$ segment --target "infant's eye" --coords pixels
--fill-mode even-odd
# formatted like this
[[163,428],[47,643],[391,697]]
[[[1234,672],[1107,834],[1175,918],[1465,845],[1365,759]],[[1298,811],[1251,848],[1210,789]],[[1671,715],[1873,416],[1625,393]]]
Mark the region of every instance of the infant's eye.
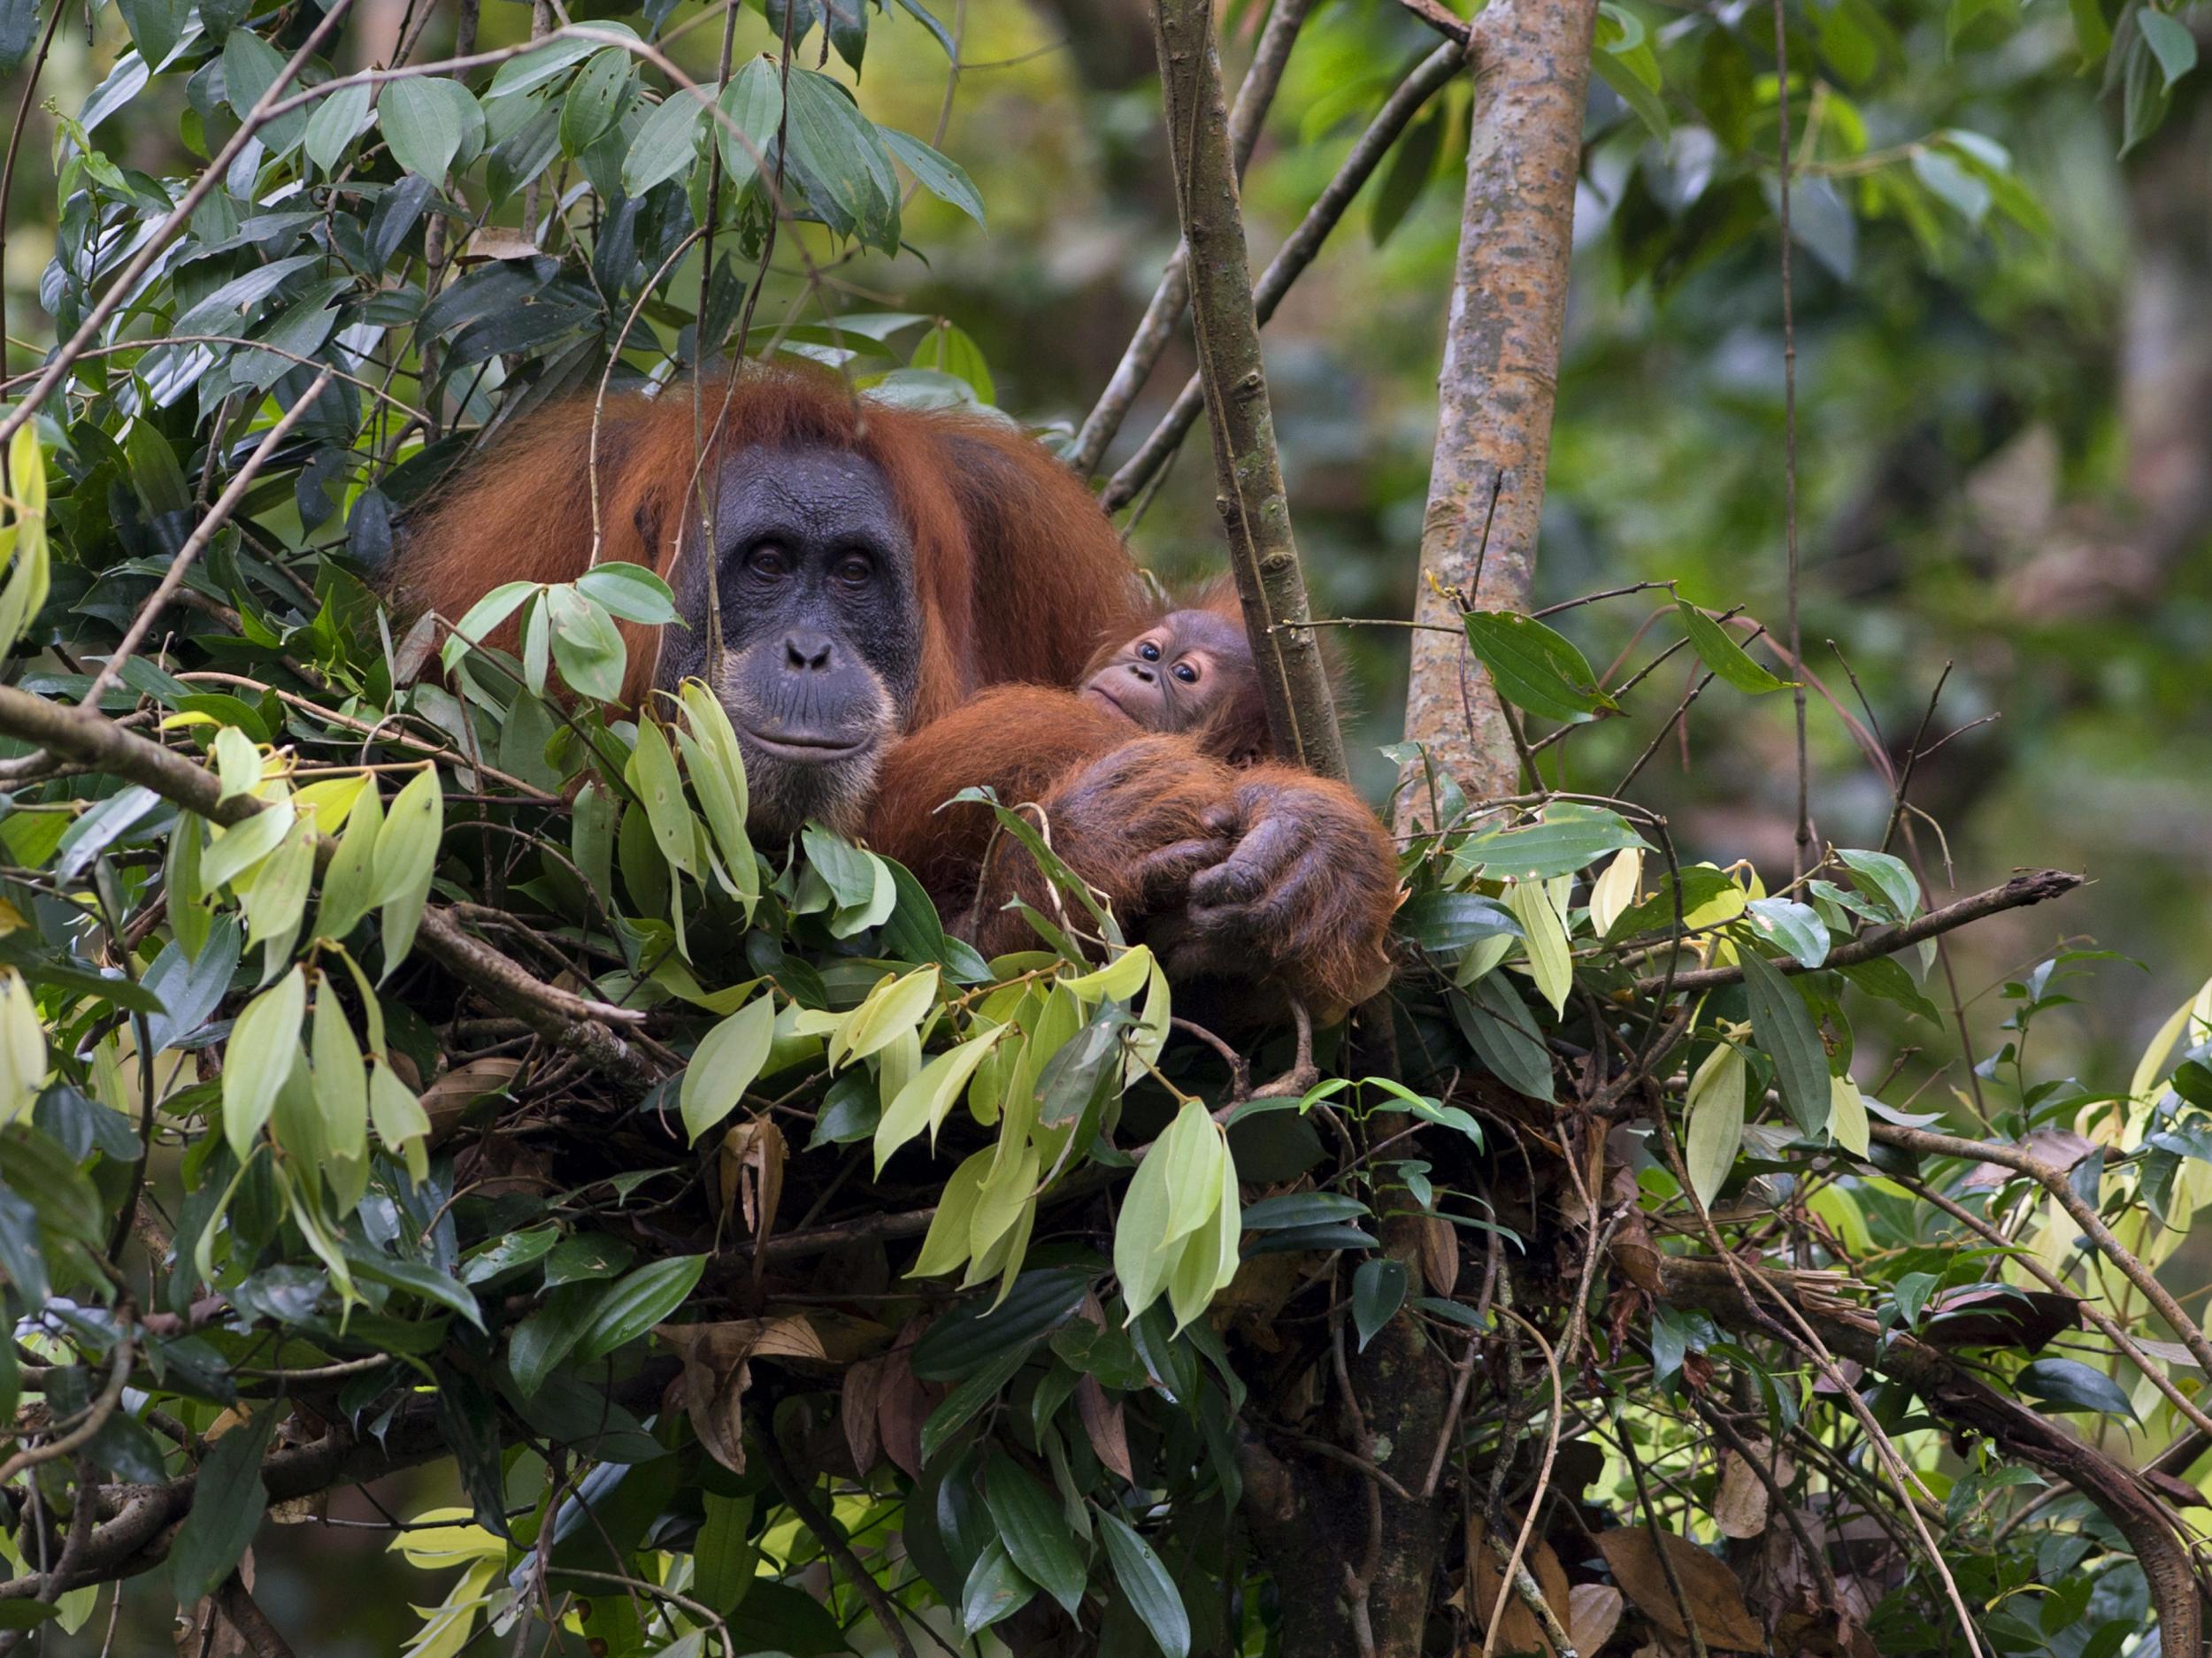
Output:
[[1195,684],[1200,677],[1197,669],[1188,663],[1179,663],[1172,670],[1173,676],[1178,679],[1187,684]]
[[1157,662],[1162,655],[1156,643],[1148,641],[1140,643],[1137,649],[1137,655],[1142,659],[1148,662]]

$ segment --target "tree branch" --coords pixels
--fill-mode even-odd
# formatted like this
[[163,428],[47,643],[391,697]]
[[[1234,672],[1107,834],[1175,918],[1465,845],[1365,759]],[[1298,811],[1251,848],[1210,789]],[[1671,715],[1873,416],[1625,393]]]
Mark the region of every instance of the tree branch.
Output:
[[[1294,232],[1279,249],[1253,289],[1253,308],[1257,323],[1264,326],[1300,275],[1310,265],[1356,195],[1430,96],[1453,77],[1468,60],[1468,48],[1454,42],[1433,50],[1390,95]],[[1110,481],[1101,496],[1103,508],[1111,512],[1129,504],[1173,454],[1205,407],[1200,378],[1189,378],[1170,411]]]
[[1315,634],[1290,522],[1253,306],[1248,251],[1211,24],[1212,8],[1205,0],[1159,0],[1156,20],[1165,106],[1192,288],[1194,331],[1213,441],[1219,509],[1278,752],[1321,775],[1342,779],[1346,765],[1332,695]]
[[[645,1015],[579,996],[538,979],[518,963],[467,933],[442,906],[426,907],[418,936],[426,953],[458,978],[529,1024],[534,1032],[640,1092],[658,1079],[658,1067],[617,1035],[609,1025],[641,1023]],[[0,732],[36,743],[56,755],[138,784],[217,824],[231,826],[264,810],[267,802],[243,794],[223,799],[214,773],[174,751],[128,732],[96,712],[57,703],[12,687],[0,687]],[[317,845],[319,866],[334,854],[334,844],[326,840]]]
[[[1939,1350],[1902,1332],[1883,1332],[1872,1317],[1856,1309],[1806,1297],[1787,1274],[1763,1274],[1767,1285],[1814,1327],[1829,1348],[1912,1388],[1932,1413],[1990,1439],[2002,1452],[2070,1484],[2108,1516],[2132,1547],[2150,1586],[2167,1652],[2202,1658],[2202,1605],[2188,1555],[2160,1507],[2132,1473],[2051,1421],[1985,1386]],[[1728,1265],[1715,1261],[1661,1256],[1663,1297],[1671,1306],[1703,1310],[1740,1334],[1767,1334],[1764,1316],[1746,1303]],[[1887,1125],[1875,1125],[1876,1137],[1887,1139]],[[1987,1149],[1960,1141],[1976,1155]]]
[[[2085,884],[2085,877],[2048,868],[2014,877],[2003,884],[1931,912],[1884,933],[1851,941],[1832,950],[1823,963],[1820,971],[1856,964],[1896,953],[1926,939],[1942,934],[2001,911],[2036,904],[2063,895]],[[1640,997],[1661,994],[1671,984],[1674,992],[1700,992],[1735,983],[1744,977],[1740,965],[1679,972],[1671,981],[1662,975],[1638,979],[1633,989]],[[1781,973],[1793,975],[1809,971],[1792,957],[1771,962]]]
[[214,1599],[220,1613],[243,1639],[256,1658],[295,1658],[294,1650],[252,1599],[238,1571],[234,1570],[217,1589]]
[[[1086,479],[1094,472],[1153,371],[1188,305],[1190,291],[1187,244],[1179,242],[1139,325],[1099,400],[1079,430],[1067,464]],[[1297,36],[1314,0],[1276,0],[1229,115],[1230,146],[1237,176],[1243,177]]]
[[[1422,541],[1415,620],[1456,626],[1462,601],[1484,609],[1529,610],[1568,288],[1573,208],[1596,0],[1494,0],[1474,26],[1479,61],[1461,233],[1440,384],[1440,424]],[[1513,793],[1519,760],[1504,710],[1486,677],[1471,685],[1465,641],[1419,628],[1413,634],[1405,733],[1478,800]],[[1399,830],[1406,833],[1423,791],[1402,790]]]

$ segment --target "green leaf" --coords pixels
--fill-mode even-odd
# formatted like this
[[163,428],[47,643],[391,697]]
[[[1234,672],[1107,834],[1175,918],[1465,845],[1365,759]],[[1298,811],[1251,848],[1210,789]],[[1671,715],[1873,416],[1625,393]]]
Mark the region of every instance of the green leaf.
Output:
[[373,860],[373,883],[382,914],[384,976],[387,979],[409,953],[429,894],[442,831],[442,794],[434,764],[418,773],[396,799],[378,833]]
[[1072,1268],[1050,1268],[1023,1272],[1003,1301],[994,1308],[977,1297],[933,1324],[912,1350],[911,1367],[918,1380],[956,1382],[1001,1359],[1010,1356],[1018,1362],[1038,1342],[1071,1317],[1089,1286],[1089,1274]]
[[1455,1022],[1490,1072],[1533,1100],[1548,1102],[1555,1097],[1550,1053],[1534,1020],[1517,992],[1492,973],[1448,1000]]
[[1648,844],[1621,815],[1608,809],[1566,802],[1555,802],[1547,807],[1543,822],[1524,827],[1495,831],[1469,839],[1455,852],[1455,875],[1464,875],[1485,870],[1525,881],[1546,880],[1579,871],[1606,854],[1631,848],[1650,850]]
[[645,1334],[676,1311],[697,1284],[708,1257],[703,1255],[666,1257],[641,1267],[607,1287],[595,1305],[589,1318],[576,1338],[576,1357],[585,1361],[607,1355]]
[[1709,1053],[1690,1081],[1686,1105],[1685,1160],[1691,1185],[1701,1204],[1709,1209],[1724,1184],[1740,1148],[1745,1117],[1747,1065],[1742,1051],[1732,1042],[1721,1042]]
[[471,648],[482,645],[526,601],[542,589],[540,583],[518,580],[498,584],[472,604],[453,626],[441,652],[442,664],[449,672],[457,670]]
[[2062,1410],[2083,1410],[2135,1418],[2128,1395],[2112,1378],[2080,1361],[2057,1358],[2039,1360],[2023,1368],[2015,1380],[2021,1392]]
[[[227,102],[242,120],[280,80],[287,65],[286,56],[246,28],[235,28],[228,35],[222,54]],[[295,111],[264,123],[257,132],[271,156],[281,156],[300,140],[308,120],[304,111]],[[295,82],[287,91],[297,89]]]
[[1829,1131],[1833,1142],[1863,1158],[1870,1154],[1870,1128],[1865,1101],[1853,1078],[1845,1074],[1832,1078]]
[[1824,1132],[1829,1117],[1832,1092],[1826,1052],[1803,1000],[1768,960],[1748,950],[1742,956],[1746,990],[1755,1036],[1761,1049],[1775,1061],[1778,1086],[1786,1109],[1802,1134],[1817,1138]]
[[123,836],[159,804],[161,796],[148,787],[134,785],[95,803],[72,822],[56,847],[55,879],[61,883],[73,882],[96,857]]
[[898,184],[890,156],[874,124],[862,116],[847,91],[836,82],[814,72],[795,69],[790,73],[786,93],[787,168],[805,191],[807,201],[832,229],[888,253],[896,250],[898,234]]
[[688,1141],[692,1144],[729,1116],[765,1064],[773,1040],[775,1009],[772,996],[765,993],[716,1025],[699,1044],[683,1074],[680,1090],[680,1107]]
[[672,865],[697,879],[698,874],[695,852],[698,842],[696,823],[689,809],[673,754],[658,724],[648,717],[638,721],[636,744],[626,770],[626,779],[637,794],[661,854]]
[[1408,1272],[1403,1263],[1386,1257],[1375,1257],[1362,1263],[1354,1276],[1352,1306],[1358,1347],[1361,1352],[1399,1310],[1408,1288]]
[[332,173],[369,120],[372,88],[365,84],[345,87],[322,99],[309,117],[304,133],[303,150],[308,159],[326,174]]
[[596,1309],[603,1287],[595,1284],[569,1284],[549,1290],[542,1305],[525,1317],[514,1329],[508,1346],[508,1363],[520,1395],[526,1401],[537,1393],[547,1377],[572,1351]]
[[1167,1658],[1187,1658],[1190,1647],[1189,1616],[1174,1583],[1153,1549],[1118,1517],[1102,1509],[1096,1513],[1113,1571],[1123,1594]]
[[1612,698],[1597,687],[1594,675],[1579,650],[1558,633],[1530,616],[1511,611],[1471,611],[1463,619],[1471,651],[1491,671],[1497,691],[1504,700],[1532,713],[1563,722],[1577,722],[1617,708]]
[[[715,122],[716,136],[725,173],[733,184],[741,186],[751,180],[769,154],[784,117],[784,95],[777,64],[765,58],[756,58],[736,72],[718,103],[722,119]],[[795,80],[806,72],[794,71]]]
[[1806,905],[1785,899],[1769,898],[1750,901],[1746,906],[1752,930],[1764,940],[1778,945],[1809,971],[1818,968],[1825,959],[1829,949],[1829,933],[1816,911]]
[[339,850],[326,871],[315,936],[342,941],[376,904],[375,854],[384,820],[380,800],[373,778],[349,813]]
[[963,1592],[961,1614],[964,1630],[970,1637],[1025,1607],[1033,1597],[1037,1589],[1015,1564],[1005,1539],[995,1538],[986,1546],[971,1571]]
[[879,1119],[873,1136],[875,1169],[879,1176],[890,1156],[927,1127],[933,1139],[981,1063],[1010,1027],[1000,1026],[935,1056],[901,1086]]
[[1025,1577],[1048,1593],[1073,1616],[1079,1607],[1087,1582],[1087,1565],[1075,1548],[1059,1499],[1001,1451],[993,1451],[984,1469],[984,1500],[1006,1551]]
[[[932,195],[964,212],[980,227],[986,223],[983,200],[964,169],[918,138],[888,127],[878,127],[879,134],[890,151]],[[987,402],[995,401],[978,388]]]
[[[1655,88],[1623,58],[1608,50],[1592,54],[1592,65],[1608,86],[1627,104],[1651,134],[1663,143],[1671,137],[1671,122],[1664,104]],[[1656,60],[1647,42],[1637,50]]]
[[615,125],[630,102],[632,73],[630,53],[611,46],[592,57],[572,83],[564,99],[559,124],[559,138],[563,152],[571,157],[580,156]]
[[221,1079],[224,1129],[228,1145],[242,1163],[247,1161],[298,1053],[300,1025],[305,1009],[305,979],[296,963],[276,984],[250,1002],[238,1017],[232,1032]]
[[981,349],[964,330],[941,318],[934,326],[924,333],[914,349],[910,365],[946,373],[966,383],[986,404],[995,403],[995,388]]
[[641,123],[623,161],[622,181],[625,193],[635,198],[691,167],[703,150],[704,127],[710,117],[710,107],[686,89],[672,90]]
[[567,683],[582,695],[612,702],[620,697],[627,658],[626,647],[613,621],[603,606],[571,585],[549,588],[545,595],[544,612],[549,623],[551,656]]
[[362,1055],[330,978],[324,976],[316,997],[311,1022],[310,1051],[313,1074],[313,1091],[326,1147],[335,1156],[357,1162],[365,1156],[368,1117],[367,1082]]
[[1921,901],[1919,883],[1909,866],[1893,856],[1877,851],[1839,848],[1836,856],[1854,874],[1862,891],[1879,901],[1893,918],[1900,922],[1909,921],[1919,911]]
[[407,171],[438,185],[463,149],[481,142],[484,117],[475,99],[458,81],[442,77],[407,77],[385,83],[379,104],[379,124],[395,159]]
[[2199,53],[2196,40],[2191,29],[2177,19],[2145,4],[2136,13],[2137,27],[2154,56],[2164,76],[2164,89],[2169,90],[2197,65]]
[[[152,70],[159,71],[176,47],[189,17],[190,6],[182,0],[119,0],[119,10],[143,62]],[[13,64],[0,64],[0,68],[13,68]]]
[[1694,650],[1709,669],[1731,686],[1755,695],[1784,688],[1793,682],[1784,682],[1750,658],[1725,627],[1698,607],[1685,601],[1678,601],[1676,607]]
[[920,1436],[920,1452],[926,1466],[934,1462],[940,1451],[994,1401],[1027,1359],[1027,1347],[1004,1351],[962,1380],[925,1421]]
[[265,1407],[250,1422],[237,1424],[216,1439],[200,1467],[191,1506],[170,1548],[169,1573],[178,1602],[189,1606],[212,1593],[236,1567],[266,1510],[267,1494],[262,1478],[262,1459],[282,1409],[280,1404]]
[[219,1006],[241,957],[241,934],[235,920],[227,915],[215,921],[196,959],[187,954],[180,941],[166,944],[146,971],[142,986],[158,999],[162,1010],[149,1016],[147,1035],[150,1048],[156,1053],[202,1031]]
[[358,1276],[407,1291],[426,1301],[455,1312],[480,1330],[484,1328],[481,1314],[474,1297],[454,1278],[427,1264],[393,1258],[367,1250],[348,1249],[346,1260]]
[[757,1501],[749,1494],[732,1497],[703,1491],[703,1522],[694,1547],[694,1595],[710,1609],[726,1617],[744,1600],[755,1577],[760,1551],[749,1535]]
[[1572,963],[1563,922],[1542,882],[1517,879],[1507,888],[1506,901],[1522,925],[1532,981],[1557,1016],[1563,1012],[1565,1000],[1572,987]]
[[832,1070],[878,1053],[900,1036],[915,1030],[937,1001],[941,970],[933,965],[878,985],[853,1012],[830,1046],[828,1056]]
[[574,587],[617,618],[641,624],[660,626],[676,622],[679,618],[672,591],[652,571],[629,562],[611,561],[594,566],[577,579]]

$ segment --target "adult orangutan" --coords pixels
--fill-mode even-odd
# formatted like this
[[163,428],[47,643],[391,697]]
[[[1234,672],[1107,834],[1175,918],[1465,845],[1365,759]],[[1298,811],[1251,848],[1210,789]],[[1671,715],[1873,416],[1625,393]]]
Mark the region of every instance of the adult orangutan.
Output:
[[1007,800],[1036,802],[1066,863],[1110,896],[1132,936],[1153,941],[1171,975],[1277,986],[1327,1011],[1379,988],[1394,879],[1390,844],[1368,807],[1343,786],[1274,764],[1232,771],[1180,736],[1141,733],[1072,694],[1095,649],[1145,613],[1138,585],[1115,532],[1079,482],[1012,428],[972,414],[902,410],[858,399],[826,373],[755,368],[699,390],[611,399],[595,419],[589,398],[540,412],[444,491],[411,526],[389,583],[400,608],[455,618],[501,581],[572,580],[596,558],[643,564],[666,579],[689,626],[658,640],[630,631],[629,699],[709,672],[710,568],[719,611],[720,662],[711,681],[737,732],[749,773],[753,833],[782,839],[810,817],[826,822],[910,864],[950,917],[969,906],[979,943],[990,951],[1021,943],[1020,924],[999,914],[1005,895],[1035,879],[1006,858],[979,869],[987,833],[936,811],[960,787],[993,780]]

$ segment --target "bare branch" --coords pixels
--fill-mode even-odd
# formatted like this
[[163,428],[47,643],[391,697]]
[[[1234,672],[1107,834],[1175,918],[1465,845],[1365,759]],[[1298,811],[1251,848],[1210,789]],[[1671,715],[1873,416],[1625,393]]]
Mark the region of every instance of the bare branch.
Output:
[[[2008,910],[2033,905],[2064,895],[2085,884],[2085,878],[2068,871],[2048,869],[2016,876],[2001,885],[1929,912],[1893,930],[1839,946],[1821,963],[1821,971],[1853,965],[1896,953],[1913,945]],[[1638,979],[1633,988],[1638,995],[1705,991],[1738,982],[1744,977],[1740,965],[1681,971],[1671,978],[1652,976]],[[1798,960],[1786,957],[1770,963],[1785,976],[1808,971]]]
[[1346,764],[1330,687],[1309,617],[1307,595],[1290,523],[1251,294],[1248,257],[1209,5],[1202,0],[1161,0],[1156,17],[1165,104],[1192,288],[1194,330],[1213,440],[1219,508],[1278,752],[1323,776],[1343,778]]

